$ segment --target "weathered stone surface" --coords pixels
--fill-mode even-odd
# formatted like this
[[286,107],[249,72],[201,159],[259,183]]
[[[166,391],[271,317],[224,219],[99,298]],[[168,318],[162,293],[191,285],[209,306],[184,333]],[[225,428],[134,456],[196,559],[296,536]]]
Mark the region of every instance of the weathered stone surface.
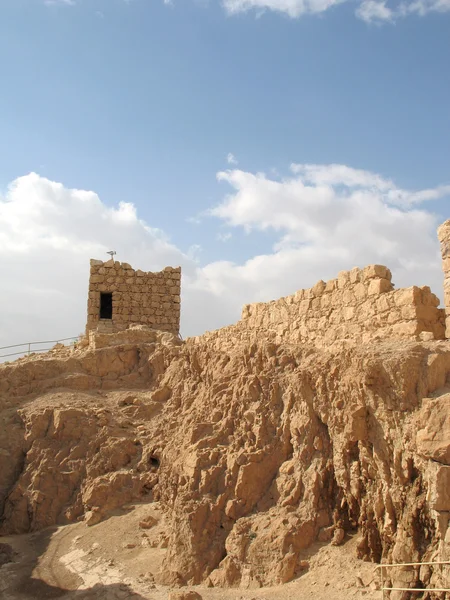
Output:
[[446,465],[450,465],[450,394],[446,394],[436,399],[428,399],[424,400],[422,408],[418,416],[418,431],[416,437],[417,449],[418,453],[427,458],[441,463]]
[[429,467],[429,500],[431,508],[437,511],[450,512],[450,466],[430,464]]
[[[238,329],[231,345],[228,328],[212,347],[208,335],[182,343],[173,335],[140,327],[115,334],[92,334],[90,347],[73,350],[60,350],[0,367],[1,415],[15,415],[0,432],[0,447],[8,453],[5,465],[14,456],[12,471],[0,471],[0,485],[4,490],[2,532],[23,532],[83,519],[92,526],[118,508],[153,496],[164,508],[170,533],[165,561],[158,582],[173,585],[197,584],[209,578],[210,584],[250,587],[287,582],[297,574],[303,551],[315,540],[342,542],[342,532],[359,528],[359,556],[372,560],[412,559],[437,552],[446,534],[437,516],[448,511],[448,467],[435,461],[447,457],[445,426],[447,415],[441,390],[450,374],[450,348],[446,342],[386,341],[361,345],[342,344],[326,350],[307,344],[294,346],[270,341],[263,330],[247,340]],[[141,533],[153,521],[142,522]]]
[[[113,333],[126,329],[131,324],[139,324],[148,325],[155,329],[172,332],[178,335],[180,322],[180,298],[181,268],[168,268],[159,273],[144,272],[140,270],[134,271],[128,263],[115,262],[112,260],[104,262],[91,259],[91,266],[88,299],[86,334],[93,330],[105,333]],[[100,301],[101,293],[112,293],[112,319],[100,319]]]
[[171,591],[169,594],[169,600],[202,600],[202,596],[198,593],[194,591],[190,590],[192,591]]
[[[381,291],[391,281],[387,269],[376,266],[340,273],[337,279],[274,302],[246,305],[240,323],[182,342],[173,334],[138,325],[116,333],[91,332],[84,344],[72,349],[56,348],[47,354],[27,357],[0,367],[0,532],[16,533],[42,529],[54,524],[82,521],[94,526],[119,508],[135,503],[157,501],[162,507],[169,534],[159,541],[167,551],[156,582],[174,586],[201,584],[254,588],[287,582],[305,569],[305,552],[314,541],[343,543],[347,533],[358,531],[357,555],[367,560],[387,562],[448,559],[448,515],[450,511],[449,418],[450,347],[447,341],[421,340],[422,333],[443,336],[442,312],[429,288]],[[158,288],[150,293],[156,316],[164,312],[165,278],[175,272],[167,268],[158,275]],[[135,525],[141,537],[151,533],[152,520],[141,519]],[[131,294],[124,292],[123,315],[134,317]],[[117,273],[123,268],[106,263],[93,268]],[[411,575],[399,574],[396,580],[412,583]]]
[[371,265],[362,270],[355,268],[348,272],[342,271],[337,279],[327,283],[319,282],[309,290],[300,290],[291,296],[267,303],[247,304],[243,308],[241,321],[227,328],[207,334],[212,344],[220,336],[220,345],[224,344],[225,333],[232,339],[236,336],[242,336],[248,339],[257,330],[263,329],[268,337],[277,342],[300,343],[311,342],[320,347],[326,347],[337,341],[347,340],[356,343],[367,342],[372,339],[410,338],[424,341],[445,338],[445,327],[444,310],[439,308],[439,299],[425,286],[421,288],[415,286],[405,289],[393,290],[390,270],[380,265]]
[[438,228],[438,236],[440,243],[443,262],[444,276],[444,303],[446,311],[446,337],[450,339],[450,218]]

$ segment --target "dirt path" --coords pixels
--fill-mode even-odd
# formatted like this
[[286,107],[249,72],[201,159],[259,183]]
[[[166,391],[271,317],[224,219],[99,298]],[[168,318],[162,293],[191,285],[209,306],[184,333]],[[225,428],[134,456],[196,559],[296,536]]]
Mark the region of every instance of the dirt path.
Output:
[[[13,561],[0,566],[0,600],[44,600],[48,598],[99,600],[133,599],[138,600],[167,600],[171,589],[154,584],[154,575],[159,571],[167,543],[164,519],[158,503],[131,506],[90,528],[83,523],[50,529],[34,534],[0,538],[0,543],[10,545],[14,551]],[[282,586],[249,590],[208,588],[200,586],[194,588],[205,600],[343,600],[352,599],[377,600],[381,597],[376,588],[377,577],[374,565],[354,559],[356,539],[351,539],[342,547],[316,546],[304,557],[310,568],[298,579]],[[146,529],[138,525],[146,520],[153,525]]]

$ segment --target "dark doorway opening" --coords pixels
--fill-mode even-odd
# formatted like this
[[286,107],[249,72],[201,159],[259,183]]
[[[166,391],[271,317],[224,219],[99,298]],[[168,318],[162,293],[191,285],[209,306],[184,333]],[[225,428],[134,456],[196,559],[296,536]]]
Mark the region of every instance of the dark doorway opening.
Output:
[[151,468],[153,468],[158,469],[160,465],[160,461],[156,456],[152,455],[149,459],[149,464]]
[[112,319],[112,293],[100,293],[100,319]]

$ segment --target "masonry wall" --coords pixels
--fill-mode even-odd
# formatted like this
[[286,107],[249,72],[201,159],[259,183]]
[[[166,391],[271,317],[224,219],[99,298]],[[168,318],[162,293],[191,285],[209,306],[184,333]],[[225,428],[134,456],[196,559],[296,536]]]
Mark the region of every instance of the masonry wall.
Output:
[[214,332],[209,332],[197,340],[208,338],[212,343],[216,339],[221,343],[228,338],[251,339],[260,331],[269,339],[278,342],[299,343],[312,342],[319,346],[327,346],[338,340],[350,340],[363,343],[375,339],[404,338],[423,340],[445,339],[444,309],[439,309],[439,299],[426,287],[414,287],[394,290],[389,269],[380,265],[371,265],[363,269],[357,268],[339,273],[338,278],[326,282],[320,281],[310,289],[300,290],[293,295],[270,302],[244,305],[241,322]]
[[[180,322],[180,300],[181,268],[166,267],[163,271],[154,273],[135,270],[128,264],[123,262],[90,260],[90,272],[88,304],[87,332],[96,329],[101,332],[115,332],[125,329],[132,324],[145,324],[153,328],[178,334]],[[112,319],[100,319],[100,296],[102,292],[107,293],[112,293]]]
[[448,220],[440,226],[438,230],[438,235],[441,247],[444,275],[444,302],[446,313],[446,337],[450,339],[450,220]]

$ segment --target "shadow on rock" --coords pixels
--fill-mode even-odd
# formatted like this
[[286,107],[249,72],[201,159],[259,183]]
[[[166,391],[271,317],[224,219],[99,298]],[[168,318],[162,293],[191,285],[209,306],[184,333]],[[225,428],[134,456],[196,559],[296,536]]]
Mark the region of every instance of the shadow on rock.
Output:
[[148,597],[135,592],[129,585],[122,583],[114,583],[110,584],[98,583],[87,589],[77,589],[82,583],[80,577],[64,567],[58,559],[57,544],[53,543],[52,554],[44,569],[40,563],[40,559],[48,548],[50,540],[57,528],[49,528],[37,534],[11,537],[0,539],[0,600],[43,600],[55,598],[60,598],[66,600],[152,600]]

